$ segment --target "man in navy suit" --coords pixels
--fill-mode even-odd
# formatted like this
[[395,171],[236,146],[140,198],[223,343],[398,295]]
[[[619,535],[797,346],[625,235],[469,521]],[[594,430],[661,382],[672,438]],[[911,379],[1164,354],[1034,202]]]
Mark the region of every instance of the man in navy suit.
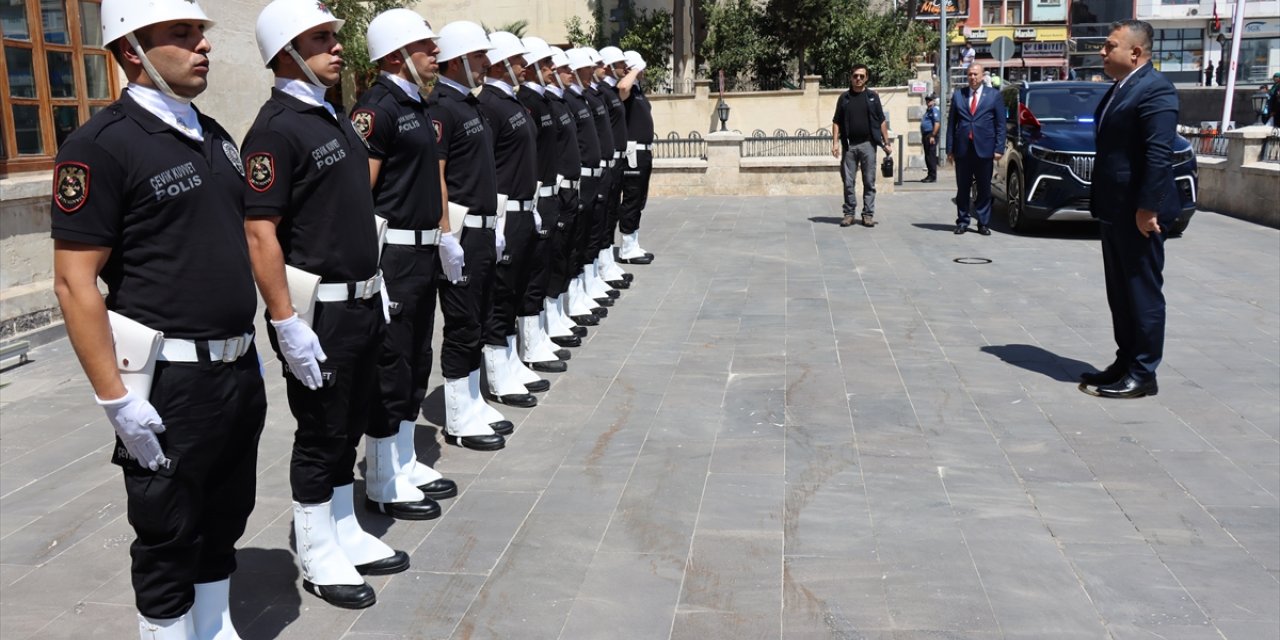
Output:
[[1179,106],[1175,87],[1150,64],[1153,30],[1147,22],[1128,20],[1115,23],[1101,51],[1106,75],[1117,80],[1102,100],[1095,114],[1097,152],[1090,195],[1091,214],[1099,220],[1106,287],[1117,347],[1116,360],[1103,371],[1082,375],[1082,391],[1110,398],[1134,398],[1157,394],[1156,369],[1162,359],[1165,319],[1165,301],[1162,293],[1165,232],[1180,212],[1181,205],[1171,166]]
[[955,233],[962,234],[968,231],[971,187],[976,181],[977,197],[974,207],[978,222],[978,233],[990,236],[989,224],[991,211],[991,184],[994,162],[1001,158],[1006,148],[1006,109],[998,90],[983,86],[984,67],[980,64],[971,64],[966,73],[968,85],[953,94],[950,106],[947,134],[948,161],[956,165],[957,189],[956,203],[958,211]]

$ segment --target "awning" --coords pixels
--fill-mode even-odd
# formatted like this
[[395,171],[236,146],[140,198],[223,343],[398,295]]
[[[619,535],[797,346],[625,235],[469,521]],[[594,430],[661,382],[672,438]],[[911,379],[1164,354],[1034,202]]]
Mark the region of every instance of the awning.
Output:
[[[1028,67],[1066,67],[1066,60],[1063,58],[1016,58],[1008,60],[1004,63],[1005,69]],[[975,63],[980,64],[987,70],[998,69],[1001,63],[989,58],[983,59],[975,59]]]

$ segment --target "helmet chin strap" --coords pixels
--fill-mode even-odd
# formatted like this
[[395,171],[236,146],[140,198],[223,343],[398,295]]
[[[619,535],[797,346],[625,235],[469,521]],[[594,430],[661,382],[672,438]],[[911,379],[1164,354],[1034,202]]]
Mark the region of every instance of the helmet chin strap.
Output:
[[291,43],[286,43],[283,48],[293,59],[300,68],[308,80],[310,82],[319,87],[328,88],[318,78],[298,53]]
[[420,90],[425,90],[426,86],[412,61],[409,53],[408,53],[406,48],[402,47],[399,51],[412,78]]
[[504,59],[503,63],[512,82],[513,92],[517,92],[521,85],[517,76],[509,60]]
[[168,84],[161,76],[149,60],[144,50],[137,39],[134,33],[130,32],[124,36],[129,43],[138,55],[145,72],[157,90],[169,97],[185,104],[191,104],[191,99],[176,95]]
[[562,78],[558,68],[552,73],[558,85],[562,92],[568,89],[567,88]]
[[465,78],[471,93],[474,95],[478,94],[478,88],[475,83],[471,66],[465,54],[460,57],[463,65]]

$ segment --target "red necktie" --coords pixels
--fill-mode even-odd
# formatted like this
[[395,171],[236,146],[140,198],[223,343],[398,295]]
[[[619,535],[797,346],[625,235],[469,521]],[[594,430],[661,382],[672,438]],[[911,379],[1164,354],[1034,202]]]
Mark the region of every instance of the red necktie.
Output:
[[[971,115],[976,114],[976,110],[978,94],[975,90],[971,96],[970,104],[969,106]],[[971,141],[973,138],[972,125],[968,136]]]

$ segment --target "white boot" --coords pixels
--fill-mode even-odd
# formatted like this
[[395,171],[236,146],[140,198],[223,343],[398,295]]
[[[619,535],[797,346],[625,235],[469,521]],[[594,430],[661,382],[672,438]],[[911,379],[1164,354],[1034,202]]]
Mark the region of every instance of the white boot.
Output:
[[572,325],[566,324],[560,313],[558,298],[546,298],[544,301],[544,311],[540,314],[547,334],[552,337],[569,337],[574,335],[571,329]]
[[201,640],[196,634],[191,614],[190,612],[176,618],[164,619],[148,618],[138,613],[139,630],[141,640]]
[[536,398],[530,395],[524,384],[517,379],[516,373],[509,365],[507,361],[507,346],[486,345],[482,349],[487,383],[490,394],[500,402],[514,406],[527,407],[537,406]]
[[[373,564],[394,559],[400,553],[395,551],[375,537],[364,531],[356,518],[353,505],[353,485],[349,484],[333,488],[332,513],[335,523],[336,538],[339,546],[350,562],[357,569]],[[404,556],[404,568],[407,568],[407,556]],[[370,571],[366,569],[366,573],[380,573]]]
[[618,259],[624,262],[630,262],[643,261],[642,264],[652,260],[652,255],[640,247],[638,239],[638,231],[632,233],[623,235],[623,241],[618,255]]
[[421,487],[437,481],[443,478],[442,474],[417,459],[415,449],[416,423],[409,420],[401,421],[396,438],[396,452],[400,466],[411,484],[416,487]]
[[569,311],[570,307],[568,290],[561,294],[557,299],[557,311],[561,323],[565,326],[571,329],[572,327],[577,326],[576,322],[572,319]]
[[188,616],[193,618],[196,639],[201,640],[241,640],[231,620],[229,604],[229,578],[214,582],[194,584],[195,602]]
[[[541,387],[543,379],[525,365],[519,355],[516,335],[507,335],[508,346],[505,353],[508,367],[513,373],[514,377],[528,390],[533,390],[530,385]],[[540,321],[536,315],[529,317],[535,322]],[[526,317],[517,318],[518,326]]]
[[[496,450],[505,447],[505,440],[491,428],[487,422],[481,420],[477,404],[484,401],[480,398],[479,383],[479,370],[475,370],[466,378],[452,379],[446,378],[444,386],[446,423],[445,430],[447,438],[454,438],[463,447],[480,450]],[[474,387],[474,399],[472,393]]]
[[519,354],[519,360],[525,362],[542,362],[559,361],[549,339],[542,330],[539,316],[522,316],[517,318],[520,335]]
[[590,301],[583,282],[583,277],[580,273],[570,284],[568,294],[569,299],[568,312],[570,316],[583,316],[590,315],[595,305]]
[[398,450],[398,438],[394,436],[380,438],[366,437],[366,471],[365,475],[366,491],[369,500],[378,503],[414,503],[423,501],[425,496],[410,480],[403,471]]
[[293,520],[298,557],[302,575],[305,581],[318,585],[362,585],[366,583],[339,544],[331,502],[308,504],[293,503]]
[[617,264],[614,258],[612,246],[601,249],[599,256],[597,263],[600,269],[600,274],[603,279],[607,281],[619,281],[624,279],[624,272]]
[[473,421],[480,424],[492,432],[496,432],[492,426],[495,423],[507,422],[504,416],[495,408],[487,402],[480,392],[479,381],[479,370],[472,371],[468,379],[468,390],[474,413]]
[[609,297],[608,294],[610,287],[600,278],[597,264],[594,262],[586,265],[584,272],[584,286],[589,297],[596,299]]

